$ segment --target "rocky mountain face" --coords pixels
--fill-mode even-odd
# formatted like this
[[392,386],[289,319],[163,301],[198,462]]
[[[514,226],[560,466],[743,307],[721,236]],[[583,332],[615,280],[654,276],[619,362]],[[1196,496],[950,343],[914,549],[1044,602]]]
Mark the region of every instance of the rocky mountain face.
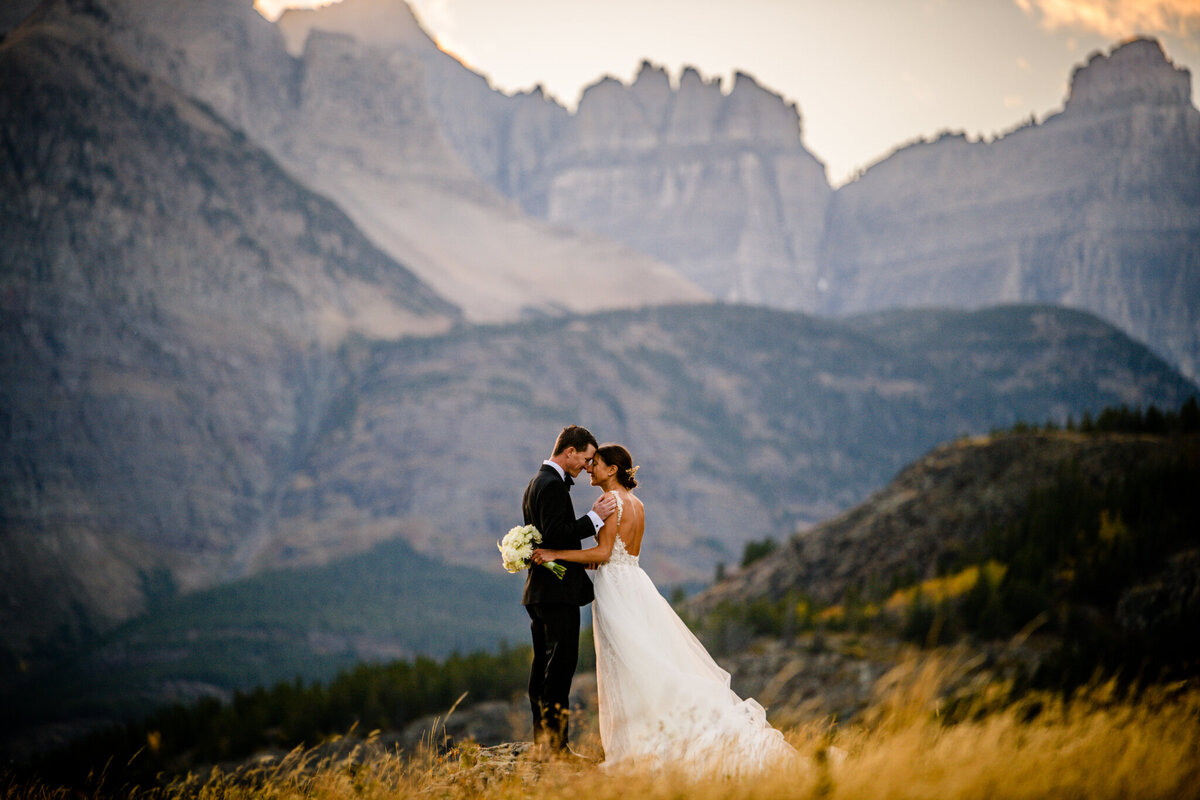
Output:
[[109,36],[110,19],[98,5],[49,3],[0,42],[0,421],[0,610],[7,652],[23,651],[34,644],[63,645],[139,610],[165,582],[191,587],[238,572],[242,551],[275,516],[280,479],[312,442],[313,425],[338,382],[337,346],[350,332],[373,337],[445,331],[461,313],[369,242],[336,206],[292,180],[268,155],[206,108],[140,68]]
[[[1048,484],[1065,464],[1077,469],[1091,485],[1102,486],[1110,477],[1183,458],[1194,464],[1200,455],[1200,444],[1194,436],[1171,439],[1155,436],[1044,433],[966,438],[937,447],[901,471],[891,483],[858,506],[811,529],[796,534],[782,548],[688,601],[693,612],[702,612],[726,601],[740,605],[759,598],[779,599],[794,590],[828,604],[842,601],[848,588],[882,584],[901,574],[917,580],[935,577],[939,565],[977,546],[986,535],[1010,524],[1023,513],[1032,489]],[[1190,572],[1191,592],[1195,595],[1195,572]],[[1141,589],[1139,597],[1153,594],[1149,589]],[[1136,600],[1125,603],[1133,609]]]
[[705,81],[695,69],[684,69],[677,88],[671,87],[666,71],[646,63],[630,87],[609,78],[586,89],[571,125],[520,178],[520,184],[507,187],[527,209],[546,218],[610,236],[671,263],[720,299],[803,309],[811,304],[802,287],[812,284],[830,191],[822,164],[803,146],[798,109],[740,73],[726,95],[719,80]]
[[1156,41],[1138,40],[1093,58],[1075,72],[1065,109],[1040,124],[1030,124],[993,142],[972,142],[957,134],[904,148],[837,191],[830,206],[821,255],[819,312],[840,314],[899,306],[943,305],[969,307],[1001,301],[1048,302],[1092,310],[1147,343],[1193,378],[1200,374],[1200,111],[1191,105],[1190,73],[1170,64]]
[[365,44],[411,54],[424,64],[427,95],[447,139],[472,170],[531,214],[556,224],[601,235],[668,263],[711,295],[727,300],[799,308],[813,306],[804,293],[815,283],[816,260],[830,189],[822,166],[802,144],[799,110],[743,73],[727,88],[689,68],[673,88],[665,70],[646,62],[632,86],[607,77],[586,90],[574,115],[538,90],[509,97],[493,91],[485,80],[439,49],[421,30],[403,0],[346,0],[314,11],[288,11],[278,20],[293,53],[300,53],[309,30],[340,31]]
[[302,183],[335,201],[371,241],[460,308],[468,320],[479,322],[511,321],[529,314],[551,314],[655,303],[706,301],[708,295],[667,265],[616,243],[531,218],[475,175],[447,143],[425,93],[422,60],[384,40],[358,41],[330,25],[307,37],[293,55],[287,51],[283,32],[238,0],[211,0],[182,4],[159,0],[103,0],[109,7],[113,35],[137,54],[144,68],[211,106],[215,112],[255,141]]
[[408,53],[424,65],[426,92],[442,133],[471,170],[537,217],[603,235],[669,263],[716,298],[839,315],[892,307],[943,306],[970,308],[1005,302],[1057,303],[1095,312],[1151,346],[1193,378],[1200,374],[1200,114],[1191,104],[1190,75],[1170,64],[1155,40],[1131,41],[1077,69],[1064,111],[986,143],[955,134],[903,148],[836,192],[830,188],[820,163],[803,145],[797,108],[742,74],[728,88],[686,69],[674,87],[664,70],[647,63],[630,86],[607,77],[587,89],[573,114],[539,91],[504,97],[425,37],[402,0],[346,0],[336,6],[284,15],[279,24],[296,53],[311,29],[328,29]]
[[[1090,315],[1044,307],[1013,307],[980,312],[901,312],[888,317],[832,323],[789,312],[718,305],[603,314],[571,320],[465,330],[440,337],[366,347],[352,356],[359,376],[321,422],[321,433],[291,482],[274,535],[259,551],[264,564],[299,564],[399,534],[424,553],[498,571],[494,542],[518,520],[520,495],[563,423],[584,422],[603,441],[622,441],[634,454],[649,522],[643,562],[660,586],[706,581],[717,562],[736,563],[747,541],[782,535],[858,503],[899,468],[938,442],[1023,420],[1043,420],[1117,404],[1180,403],[1195,389],[1146,349]],[[578,484],[572,493],[580,510],[591,503],[596,490]]]

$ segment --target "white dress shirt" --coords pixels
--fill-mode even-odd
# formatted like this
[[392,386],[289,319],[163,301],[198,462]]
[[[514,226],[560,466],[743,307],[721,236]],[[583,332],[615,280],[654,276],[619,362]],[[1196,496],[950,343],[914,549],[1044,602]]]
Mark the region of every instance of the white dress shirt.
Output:
[[[603,526],[603,521],[597,513],[593,510],[588,510],[587,515],[593,524],[596,534]],[[558,464],[551,460],[545,460],[542,464],[551,466],[559,475],[565,483],[567,477],[564,469]]]

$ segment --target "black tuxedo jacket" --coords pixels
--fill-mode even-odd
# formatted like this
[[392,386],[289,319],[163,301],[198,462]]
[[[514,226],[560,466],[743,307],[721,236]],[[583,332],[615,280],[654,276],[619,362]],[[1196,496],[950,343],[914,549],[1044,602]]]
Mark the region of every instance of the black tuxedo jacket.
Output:
[[[553,467],[544,464],[528,485],[523,498],[524,524],[536,526],[542,536],[541,547],[549,549],[573,550],[582,549],[582,541],[595,535],[595,528],[589,516],[576,519],[567,486]],[[523,605],[542,603],[562,603],[582,606],[593,601],[593,586],[583,565],[564,561],[560,563],[567,569],[563,579],[559,580],[552,571],[541,566],[531,566],[528,571],[522,601]]]

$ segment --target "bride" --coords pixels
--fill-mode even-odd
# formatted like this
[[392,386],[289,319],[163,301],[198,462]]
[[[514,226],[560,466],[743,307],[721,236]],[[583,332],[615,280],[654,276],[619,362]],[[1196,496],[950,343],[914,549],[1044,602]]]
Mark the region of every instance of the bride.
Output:
[[593,622],[601,738],[607,765],[674,764],[717,774],[751,773],[796,754],[779,731],[768,725],[763,707],[753,699],[741,699],[730,688],[730,675],[716,663],[656,589],[638,563],[645,526],[645,506],[631,493],[637,484],[630,454],[621,444],[606,444],[597,449],[591,468],[591,483],[617,498],[617,509],[596,535],[598,546],[584,550],[536,550],[531,558],[536,565],[553,560],[600,565],[594,581]]

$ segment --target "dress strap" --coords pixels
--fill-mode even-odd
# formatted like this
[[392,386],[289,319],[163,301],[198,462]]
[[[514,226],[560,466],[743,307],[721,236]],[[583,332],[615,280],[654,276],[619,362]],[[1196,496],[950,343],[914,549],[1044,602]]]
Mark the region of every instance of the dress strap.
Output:
[[610,491],[617,503],[617,524],[619,525],[622,519],[623,507],[623,502],[620,496],[616,490],[612,490]]

